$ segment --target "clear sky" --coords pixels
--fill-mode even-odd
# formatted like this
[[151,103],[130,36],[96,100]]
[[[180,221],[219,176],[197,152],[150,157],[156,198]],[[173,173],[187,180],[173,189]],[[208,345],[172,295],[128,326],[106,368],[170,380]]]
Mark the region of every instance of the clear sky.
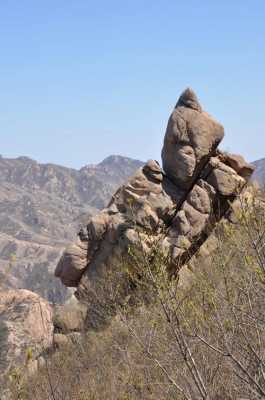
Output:
[[119,154],[143,160],[151,158],[159,159],[163,137],[169,115],[181,91],[188,85],[195,90],[204,108],[224,124],[226,132],[223,148],[232,152],[242,153],[249,161],[265,157],[265,0],[146,0],[97,0],[0,0],[0,154],[11,157],[26,155],[43,162],[52,162],[78,168],[85,164],[98,162],[110,154]]

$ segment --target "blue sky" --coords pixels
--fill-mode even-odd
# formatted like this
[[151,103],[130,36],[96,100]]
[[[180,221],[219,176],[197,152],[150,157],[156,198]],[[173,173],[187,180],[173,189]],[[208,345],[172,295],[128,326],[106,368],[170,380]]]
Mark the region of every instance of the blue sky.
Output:
[[204,108],[225,125],[226,135],[223,145],[224,149],[242,154],[250,161],[265,157],[265,0],[255,0],[149,1],[141,0],[127,1],[53,0],[0,0],[0,154],[11,157],[26,155],[43,162],[52,162],[78,168],[85,164],[98,162],[110,154],[119,154],[144,160],[151,158],[159,159],[164,133],[169,115],[181,91],[188,85],[195,90]]

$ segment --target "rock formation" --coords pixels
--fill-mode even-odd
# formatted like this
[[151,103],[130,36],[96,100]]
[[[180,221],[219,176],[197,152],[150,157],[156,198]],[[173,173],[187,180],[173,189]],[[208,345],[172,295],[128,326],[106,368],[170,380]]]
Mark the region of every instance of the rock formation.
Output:
[[0,370],[1,374],[0,381],[0,385],[5,372],[12,373],[12,369],[18,366],[27,364],[25,363],[30,360],[33,362],[43,353],[52,346],[53,340],[53,332],[52,309],[50,305],[38,295],[27,290],[6,290],[0,292]]
[[[58,264],[55,273],[66,286],[77,287],[76,295],[79,300],[87,304],[88,308],[87,320],[89,325],[93,326],[95,318],[100,312],[98,299],[105,296],[107,304],[111,289],[104,285],[112,271],[119,270],[119,262],[128,251],[129,246],[136,244],[140,237],[148,252],[148,244],[153,237],[170,260],[170,272],[175,273],[190,259],[210,234],[219,220],[225,215],[233,201],[242,190],[252,173],[254,168],[241,157],[224,153],[217,149],[224,135],[224,128],[203,110],[192,90],[186,89],[180,97],[169,119],[162,152],[162,169],[157,161],[150,160],[134,174],[113,196],[107,208],[103,209],[99,214],[88,219],[87,225],[80,231],[78,239],[67,249]],[[116,277],[116,284],[119,279],[119,273]]]

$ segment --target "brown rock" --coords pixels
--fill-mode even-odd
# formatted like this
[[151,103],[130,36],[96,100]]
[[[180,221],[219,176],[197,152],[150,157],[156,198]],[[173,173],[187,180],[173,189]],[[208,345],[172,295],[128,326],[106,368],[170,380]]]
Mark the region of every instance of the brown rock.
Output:
[[192,206],[198,211],[205,214],[209,214],[211,211],[211,204],[209,196],[207,191],[206,191],[201,187],[199,185],[195,185],[190,193],[188,194],[187,199],[188,203]]
[[191,88],[187,88],[181,95],[176,105],[176,107],[186,107],[190,108],[199,112],[202,112],[202,109],[200,104],[196,95]]
[[32,354],[32,358],[36,359],[39,355],[52,346],[53,338],[53,333],[52,310],[49,304],[38,295],[27,290],[8,290],[0,292],[0,370],[2,374],[26,362],[27,354],[29,350]]
[[189,189],[205,164],[219,144],[224,135],[223,127],[209,116],[209,115],[202,111],[195,94],[188,88],[181,96],[169,120],[164,140],[164,145],[162,151],[162,155],[163,167],[166,174],[175,184],[184,189]]
[[83,273],[87,266],[87,242],[83,242],[78,238],[75,243],[73,243],[69,246],[68,246],[58,264],[55,271],[55,276],[60,278],[63,284],[69,287],[76,287],[80,280]]
[[254,171],[255,167],[252,165],[246,162],[244,158],[240,155],[231,154],[227,153],[222,153],[222,157],[225,163],[235,170],[238,174],[244,178],[249,179],[252,174]]
[[121,264],[124,260],[129,264],[133,261],[128,255],[130,249],[138,245],[147,254],[155,243],[169,257],[170,273],[176,274],[183,265],[187,263],[209,236],[217,223],[224,217],[232,202],[245,185],[252,170],[244,160],[234,156],[224,155],[216,149],[224,133],[222,126],[202,110],[196,95],[188,88],[181,96],[168,122],[162,153],[163,171],[157,161],[150,160],[131,177],[126,184],[122,185],[113,196],[107,208],[91,219],[87,226],[83,228],[84,234],[81,241],[76,243],[65,252],[55,272],[65,284],[77,285],[76,297],[87,306],[86,326],[98,330],[104,321],[115,315],[116,306],[121,303],[131,292],[130,284],[125,279]]
[[221,162],[219,159],[213,159],[213,169],[209,176],[208,175],[207,181],[214,189],[224,196],[229,196],[238,194],[243,188],[246,182],[243,178],[239,175],[230,167]]

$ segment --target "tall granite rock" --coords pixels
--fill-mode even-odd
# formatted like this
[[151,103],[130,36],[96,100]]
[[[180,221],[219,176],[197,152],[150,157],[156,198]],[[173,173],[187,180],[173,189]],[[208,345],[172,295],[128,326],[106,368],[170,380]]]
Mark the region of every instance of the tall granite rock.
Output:
[[202,111],[201,107],[195,94],[188,88],[180,97],[174,110],[170,117],[167,128],[164,140],[164,145],[162,151],[163,168],[168,177],[178,186],[183,189],[189,190],[196,179],[199,176],[202,169],[216,149],[224,135],[224,131],[223,127],[206,113]]
[[[119,271],[120,261],[128,252],[129,247],[138,243],[139,239],[147,251],[153,239],[169,258],[169,271],[174,274],[190,259],[211,233],[217,223],[226,213],[234,200],[242,190],[254,170],[242,157],[221,152],[217,148],[224,135],[224,128],[202,109],[194,92],[187,88],[180,97],[169,119],[162,151],[162,169],[157,161],[150,160],[131,177],[126,184],[121,186],[113,196],[108,206],[97,215],[88,219],[87,224],[80,232],[76,241],[66,249],[57,266],[55,274],[67,286],[77,287],[76,295],[79,300],[87,304],[88,308],[87,321],[88,326],[95,326],[100,314],[106,314],[113,285],[119,285],[122,273]],[[105,297],[105,308],[99,305],[101,299]],[[116,276],[109,285],[109,275]]]

